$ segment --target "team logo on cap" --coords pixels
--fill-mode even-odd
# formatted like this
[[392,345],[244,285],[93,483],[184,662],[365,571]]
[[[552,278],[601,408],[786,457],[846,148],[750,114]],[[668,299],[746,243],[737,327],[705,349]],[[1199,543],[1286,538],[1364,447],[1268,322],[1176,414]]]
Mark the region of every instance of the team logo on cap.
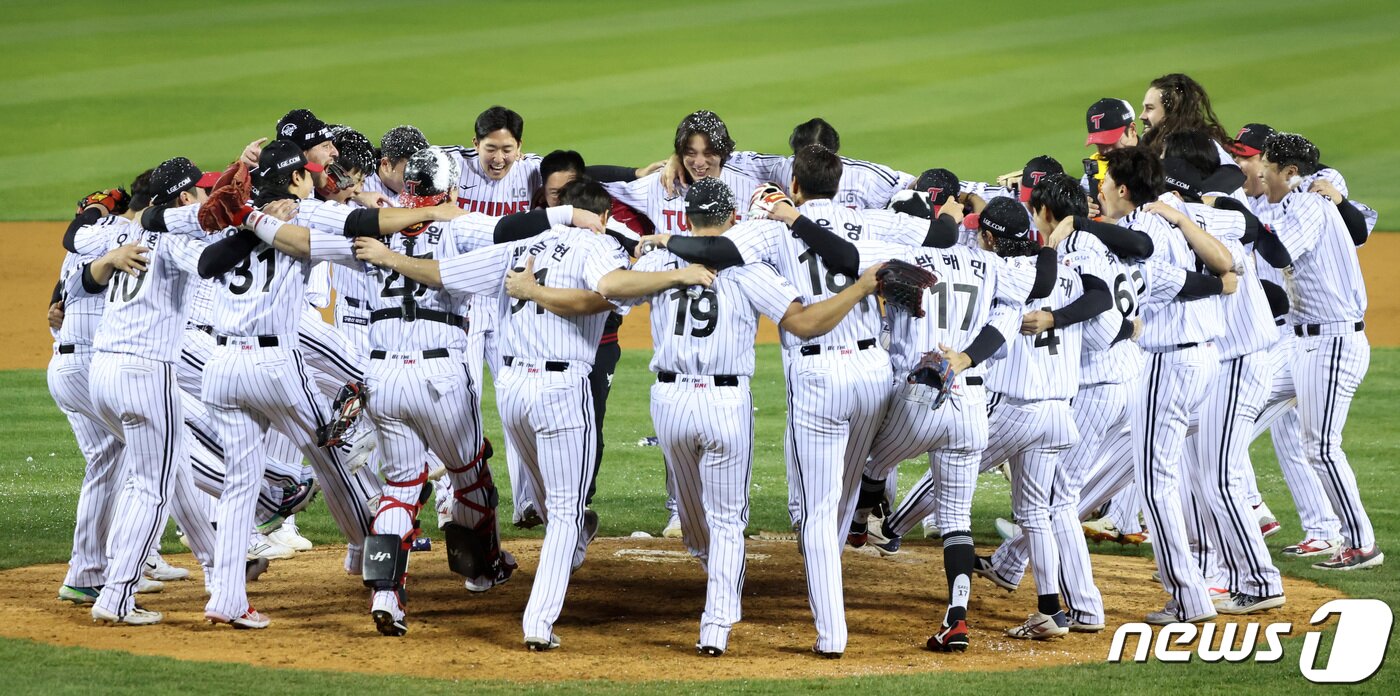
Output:
[[1245,134],[1249,132],[1248,127],[1242,127],[1237,134],[1235,138],[1236,140],[1240,140]]
[[280,131],[281,135],[290,137],[295,133],[296,129],[296,125],[293,123],[288,123],[282,126]]
[[167,191],[169,193],[174,193],[182,191],[188,186],[193,183],[191,177],[186,177],[179,182],[171,186]]
[[937,200],[944,188],[938,187],[931,187],[927,189],[930,200]]
[[1031,179],[1032,186],[1038,185],[1043,177],[1047,174],[1043,171],[1032,171],[1029,175]]
[[282,169],[299,164],[301,157],[294,157],[280,162],[276,164],[276,169]]
[[985,217],[979,218],[983,224],[992,229],[999,232],[1006,232],[1007,230],[1005,226]]
[[1101,128],[1101,122],[1105,115],[1106,114],[1095,114],[1090,117],[1093,124],[1093,128],[1097,130]]

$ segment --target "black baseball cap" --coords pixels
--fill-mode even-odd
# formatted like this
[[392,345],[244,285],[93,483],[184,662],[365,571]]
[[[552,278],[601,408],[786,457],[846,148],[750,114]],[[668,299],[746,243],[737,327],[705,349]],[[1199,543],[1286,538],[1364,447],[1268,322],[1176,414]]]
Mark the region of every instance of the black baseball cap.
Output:
[[692,183],[685,196],[686,214],[689,217],[697,214],[706,216],[721,215],[726,212],[733,213],[736,208],[736,199],[730,187],[720,179],[713,177],[708,177]]
[[316,172],[324,171],[322,166],[308,161],[301,147],[291,140],[279,139],[271,142],[264,146],[260,155],[257,168],[252,172],[252,176],[259,179],[263,179],[272,175],[304,168],[309,171]]
[[1165,184],[1168,190],[1176,191],[1189,198],[1200,199],[1204,186],[1203,181],[1198,171],[1182,158],[1174,157],[1166,157],[1161,160]]
[[943,205],[949,198],[957,195],[960,189],[960,179],[948,169],[938,168],[926,170],[918,177],[911,188],[916,191],[925,192],[929,195],[929,206],[936,207]]
[[1275,133],[1274,129],[1267,125],[1258,123],[1250,123],[1241,128],[1230,147],[1231,153],[1243,157],[1252,157],[1260,154],[1263,150],[1268,137]]
[[[165,205],[177,199],[180,193],[195,188],[207,175],[185,157],[175,157],[163,162],[152,171],[151,178],[152,187],[155,192],[152,198],[152,205]],[[216,178],[219,173],[212,173]]]
[[1125,130],[1135,122],[1136,117],[1132,106],[1125,100],[1114,98],[1103,98],[1091,105],[1086,114],[1086,125],[1088,134],[1085,145],[1096,144],[1110,145],[1117,142],[1122,136]]
[[1055,159],[1047,154],[1030,159],[1022,170],[1019,192],[1019,198],[1022,203],[1028,202],[1032,191],[1037,184],[1046,177],[1055,174],[1064,173],[1063,166]]
[[330,128],[310,111],[306,109],[296,109],[289,112],[277,122],[277,137],[294,143],[300,147],[303,151],[308,150],[324,142],[332,140],[333,136]]
[[991,200],[982,211],[978,219],[978,230],[992,233],[996,237],[1010,239],[1031,239],[1030,230],[1030,219],[1023,205],[1008,197],[998,197]]

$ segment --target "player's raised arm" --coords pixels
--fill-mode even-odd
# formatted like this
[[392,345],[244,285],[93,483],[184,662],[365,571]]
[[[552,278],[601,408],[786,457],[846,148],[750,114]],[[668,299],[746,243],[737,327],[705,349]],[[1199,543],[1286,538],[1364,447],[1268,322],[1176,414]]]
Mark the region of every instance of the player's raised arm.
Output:
[[534,257],[530,256],[525,259],[524,265],[510,270],[505,277],[505,291],[510,297],[534,303],[552,313],[562,317],[582,316],[617,309],[601,292],[602,284],[600,282],[600,292],[579,288],[557,288],[540,284],[534,270]]

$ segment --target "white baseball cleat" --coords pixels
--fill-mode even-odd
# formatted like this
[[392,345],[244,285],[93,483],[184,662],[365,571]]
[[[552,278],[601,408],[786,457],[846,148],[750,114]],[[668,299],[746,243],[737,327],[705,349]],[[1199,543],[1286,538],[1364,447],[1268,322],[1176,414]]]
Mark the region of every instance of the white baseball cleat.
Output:
[[682,538],[681,524],[678,513],[671,513],[669,520],[662,532],[662,536],[666,538]]
[[264,629],[270,625],[270,620],[267,616],[262,614],[250,605],[241,616],[231,618],[215,612],[205,611],[205,620],[212,624],[226,623],[237,629]]
[[1213,599],[1214,607],[1220,614],[1240,615],[1256,613],[1284,606],[1286,598],[1282,595],[1268,597],[1251,595],[1236,592],[1219,599]]
[[135,593],[142,594],[158,593],[164,589],[164,583],[154,580],[149,579],[143,576],[138,579]]
[[1070,630],[1068,621],[1062,610],[1053,615],[1046,615],[1038,612],[1030,614],[1023,624],[1006,630],[1006,635],[1012,638],[1034,640],[1046,640],[1067,635]]
[[297,551],[307,551],[313,548],[312,542],[299,534],[299,530],[295,523],[294,518],[289,517],[281,527],[267,535],[270,542],[282,545]]
[[999,537],[1004,541],[1008,541],[1021,533],[1020,527],[1012,522],[1003,518],[996,518],[994,525],[996,531]]
[[1314,538],[1307,538],[1300,542],[1283,548],[1280,553],[1284,555],[1296,557],[1306,557],[1335,554],[1340,547],[1340,540],[1334,540]]
[[190,575],[190,570],[183,568],[175,567],[166,562],[158,552],[152,552],[146,559],[144,564],[143,573],[148,579],[159,581],[174,581],[187,579]]
[[373,429],[365,428],[360,432],[356,433],[344,449],[343,464],[349,472],[353,473],[367,464],[371,455],[377,446],[377,442],[373,435]]
[[527,636],[524,640],[527,650],[534,652],[543,652],[559,648],[561,644],[560,640],[556,635],[552,635],[546,638],[531,636]]
[[251,560],[259,558],[270,560],[276,560],[293,558],[296,554],[295,550],[284,545],[270,541],[267,536],[259,533],[252,536],[247,552],[246,559]]
[[146,610],[138,606],[134,606],[132,610],[123,616],[120,616],[95,606],[91,609],[91,615],[95,623],[99,623],[112,625],[123,624],[135,626],[150,625],[158,623],[164,618],[160,612]]
[[936,539],[942,536],[941,528],[933,516],[931,515],[921,521],[922,532],[925,539]]

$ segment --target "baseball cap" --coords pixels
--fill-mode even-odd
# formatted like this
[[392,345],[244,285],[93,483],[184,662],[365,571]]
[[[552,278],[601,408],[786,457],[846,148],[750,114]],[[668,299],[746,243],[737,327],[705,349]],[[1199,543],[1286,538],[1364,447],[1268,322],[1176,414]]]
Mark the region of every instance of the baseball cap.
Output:
[[1200,199],[1204,184],[1199,172],[1182,158],[1174,157],[1167,157],[1162,159],[1162,166],[1165,184],[1169,190],[1176,191],[1189,198]]
[[195,185],[198,188],[208,189],[213,187],[221,177],[222,173],[220,172],[204,172]]
[[[152,205],[164,205],[173,202],[182,192],[195,188],[204,177],[208,176],[186,158],[176,157],[163,162],[154,169],[151,175],[152,188],[155,192],[152,198]],[[212,174],[216,179],[220,174],[216,172]]]
[[1019,192],[1019,198],[1022,203],[1029,202],[1031,192],[1040,181],[1051,174],[1064,173],[1062,165],[1050,155],[1041,155],[1030,160],[1022,170]]
[[1268,125],[1257,123],[1250,123],[1241,128],[1230,147],[1233,154],[1243,157],[1250,157],[1260,154],[1268,137],[1276,131]]
[[1084,145],[1097,144],[1109,145],[1117,142],[1122,136],[1127,127],[1133,124],[1136,118],[1133,107],[1125,100],[1113,98],[1103,98],[1091,105],[1086,114],[1086,123],[1088,136]]
[[251,173],[254,178],[262,179],[277,174],[288,172],[303,168],[309,171],[316,172],[324,171],[322,166],[308,161],[305,156],[302,149],[294,141],[279,139],[271,142],[264,146],[260,155],[257,168]]
[[1008,197],[998,197],[989,202],[981,212],[978,221],[978,230],[992,233],[996,237],[1010,239],[1031,239],[1029,217],[1023,205]]
[[916,180],[911,188],[916,191],[925,192],[929,195],[929,203],[931,207],[937,207],[943,205],[949,197],[955,196],[959,192],[960,180],[954,173],[947,169],[939,168],[934,168],[923,171]]
[[707,216],[721,215],[734,212],[737,204],[734,194],[728,185],[718,178],[710,177],[693,182],[685,196],[686,216],[702,215]]
[[314,147],[333,138],[330,128],[310,111],[305,109],[296,109],[289,112],[280,119],[277,124],[277,137],[295,143],[304,151]]

